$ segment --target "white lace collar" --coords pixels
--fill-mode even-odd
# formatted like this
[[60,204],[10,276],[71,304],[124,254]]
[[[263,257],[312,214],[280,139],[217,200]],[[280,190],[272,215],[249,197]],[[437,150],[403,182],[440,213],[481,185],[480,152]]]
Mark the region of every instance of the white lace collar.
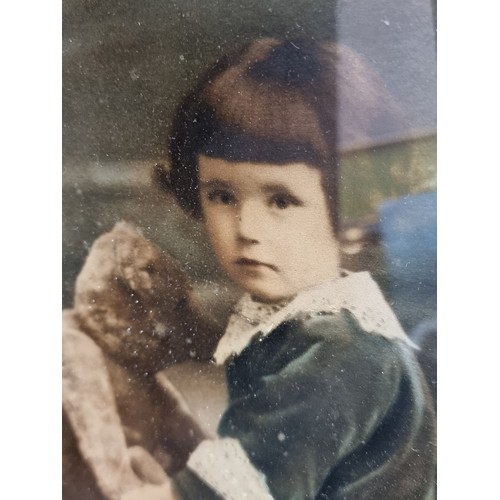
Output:
[[275,304],[267,304],[254,301],[249,294],[244,294],[234,309],[224,335],[219,342],[214,357],[217,364],[223,364],[231,355],[240,353],[256,334],[266,336],[280,324],[292,318],[322,314],[333,314],[345,309],[349,310],[367,333],[381,335],[387,338],[403,340],[413,347],[418,348],[406,335],[394,313],[377,285],[368,272],[348,273],[344,276],[301,291],[287,303]]

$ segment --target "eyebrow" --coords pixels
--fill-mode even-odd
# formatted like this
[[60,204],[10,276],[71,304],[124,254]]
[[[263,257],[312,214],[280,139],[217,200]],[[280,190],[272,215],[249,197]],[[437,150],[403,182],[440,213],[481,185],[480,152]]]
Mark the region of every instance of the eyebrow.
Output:
[[283,184],[279,183],[270,183],[262,185],[262,190],[267,193],[274,192],[286,192],[292,194],[293,194],[293,190],[292,190],[287,186]]
[[[200,189],[226,189],[233,190],[234,188],[232,184],[228,182],[218,179],[207,179],[209,180],[200,181]],[[269,193],[273,193],[280,192],[289,194],[295,196],[299,195],[295,194],[293,189],[284,184],[280,183],[267,183],[261,186],[262,192]]]
[[210,189],[211,188],[221,188],[230,189],[232,188],[231,184],[228,183],[224,181],[217,179],[211,179],[204,181],[200,181],[200,188]]

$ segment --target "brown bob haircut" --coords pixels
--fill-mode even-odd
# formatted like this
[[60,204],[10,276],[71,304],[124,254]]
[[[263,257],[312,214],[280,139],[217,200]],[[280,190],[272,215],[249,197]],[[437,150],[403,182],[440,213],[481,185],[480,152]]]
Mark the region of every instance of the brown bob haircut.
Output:
[[158,168],[156,176],[161,185],[173,192],[182,208],[197,218],[202,216],[199,196],[198,175],[198,155],[204,155],[230,161],[281,164],[302,162],[321,170],[324,190],[329,202],[334,230],[338,230],[338,207],[337,184],[339,152],[354,145],[368,143],[373,136],[383,136],[399,126],[399,112],[381,82],[356,53],[346,47],[333,42],[316,42],[309,40],[294,40],[284,41],[272,38],[263,38],[250,43],[237,52],[222,59],[209,71],[194,90],[181,103],[174,118],[169,142],[170,172]]

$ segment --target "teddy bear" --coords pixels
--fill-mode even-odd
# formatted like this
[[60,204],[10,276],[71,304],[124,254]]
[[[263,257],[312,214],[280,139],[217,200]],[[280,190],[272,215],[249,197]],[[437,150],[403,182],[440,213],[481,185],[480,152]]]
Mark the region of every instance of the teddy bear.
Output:
[[171,364],[191,360],[207,360],[211,358],[221,334],[216,322],[205,312],[188,278],[178,261],[145,238],[137,228],[126,222],[118,222],[112,230],[96,239],[76,280],[73,308],[63,310],[62,373],[63,433],[63,500],[101,499],[119,500],[124,493],[140,486],[144,481],[160,483],[166,479],[165,473],[172,474],[183,467],[189,455],[206,436],[201,426],[192,415],[183,397],[161,371]]

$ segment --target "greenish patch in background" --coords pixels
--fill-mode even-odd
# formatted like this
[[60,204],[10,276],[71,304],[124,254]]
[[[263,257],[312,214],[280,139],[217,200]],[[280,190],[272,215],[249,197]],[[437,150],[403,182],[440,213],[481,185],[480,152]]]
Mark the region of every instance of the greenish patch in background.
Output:
[[436,135],[431,135],[399,143],[384,145],[364,150],[352,151],[344,154],[341,159],[340,166],[340,183],[339,190],[341,218],[343,226],[349,226],[364,221],[368,223],[376,221],[378,206],[385,200],[398,198],[407,194],[415,194],[436,189]]

